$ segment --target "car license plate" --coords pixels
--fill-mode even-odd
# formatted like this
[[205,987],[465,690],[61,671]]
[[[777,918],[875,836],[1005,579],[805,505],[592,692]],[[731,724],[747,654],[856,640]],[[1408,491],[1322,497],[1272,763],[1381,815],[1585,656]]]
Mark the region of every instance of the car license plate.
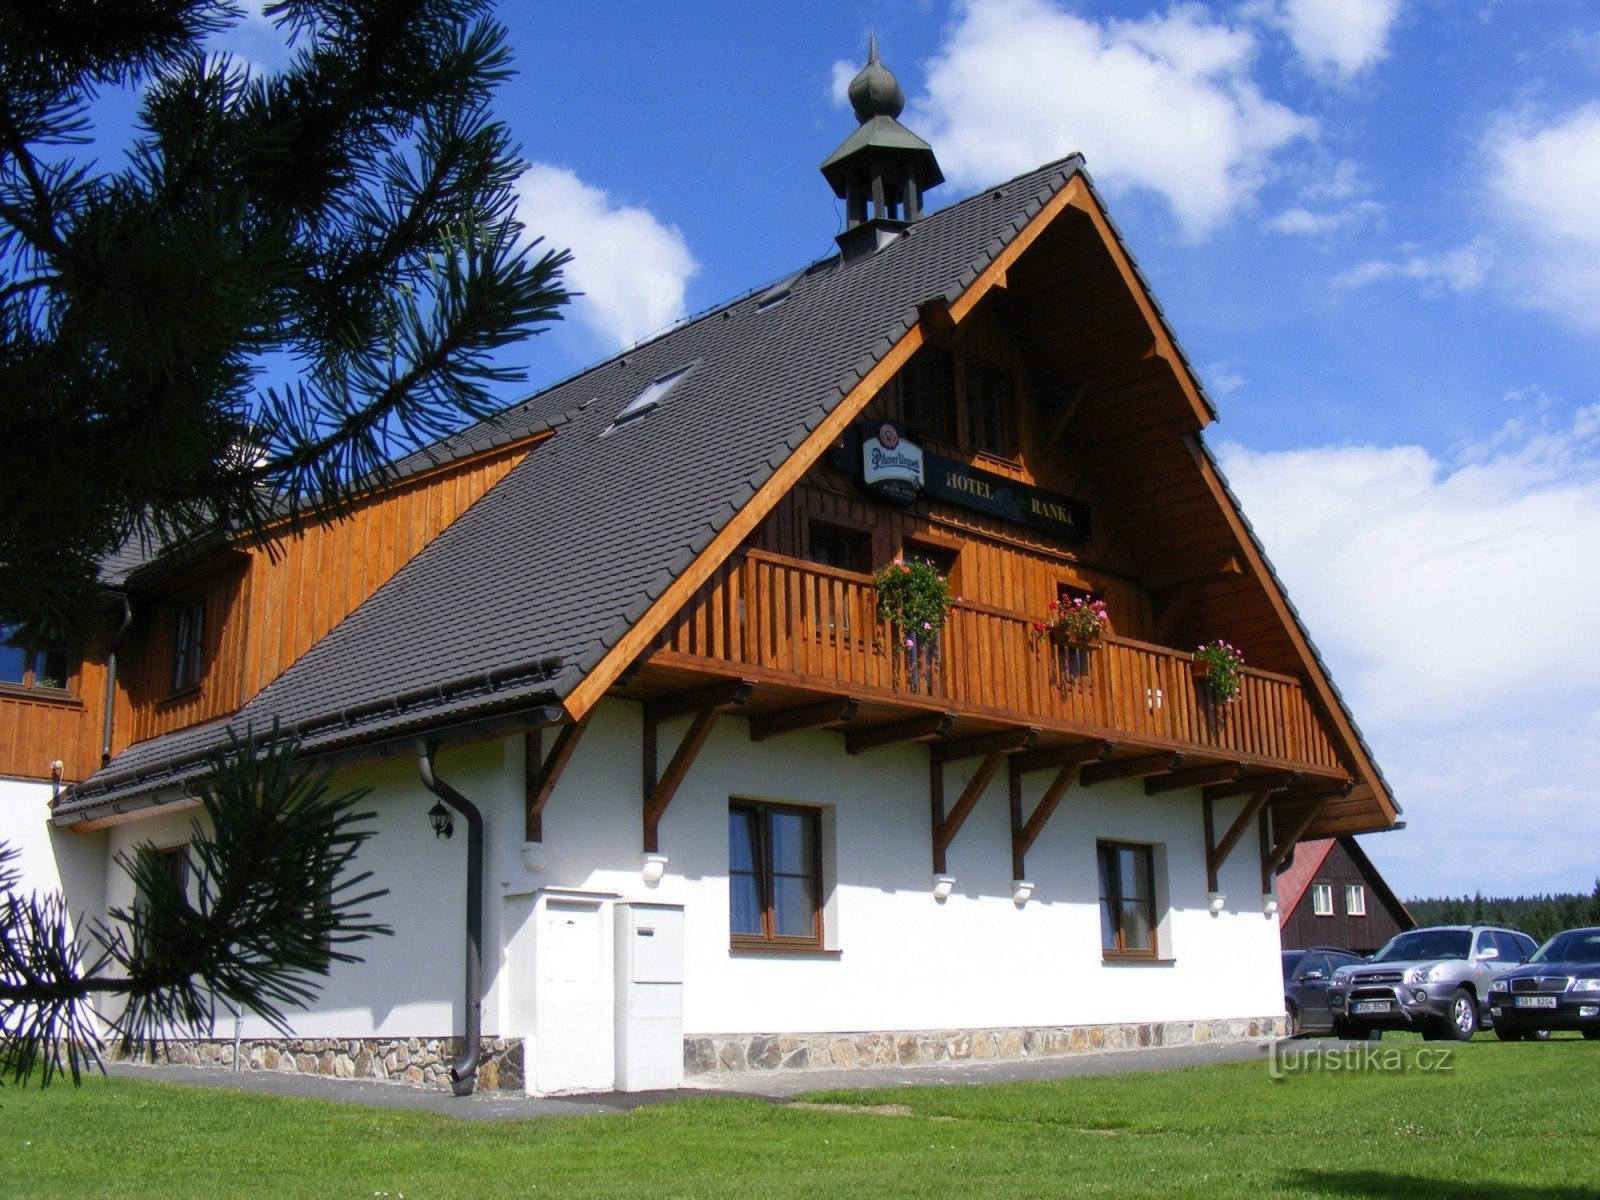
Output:
[[1547,996],[1541,995],[1524,995],[1515,997],[1515,1007],[1521,1009],[1553,1009],[1557,1007],[1558,997],[1551,995]]
[[1392,1001],[1362,1001],[1353,1003],[1351,1007],[1353,1013],[1361,1014],[1386,1013],[1392,1011]]

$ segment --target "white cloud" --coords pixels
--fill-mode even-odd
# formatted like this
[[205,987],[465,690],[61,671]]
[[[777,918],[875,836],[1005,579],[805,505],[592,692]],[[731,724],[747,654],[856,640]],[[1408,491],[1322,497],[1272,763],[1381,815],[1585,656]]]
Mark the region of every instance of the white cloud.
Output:
[[1290,235],[1321,236],[1337,232],[1343,229],[1359,227],[1380,218],[1383,211],[1382,206],[1372,201],[1358,201],[1343,208],[1316,212],[1304,207],[1293,207],[1275,215],[1263,222],[1267,231]]
[[1600,821],[1592,783],[1600,763],[1600,639],[1595,636],[1595,596],[1600,587],[1600,405],[1567,411],[1547,402],[1446,464],[1417,446],[1324,448],[1261,454],[1230,444],[1220,448],[1225,468],[1406,810],[1409,833],[1379,840],[1385,860],[1408,864],[1395,886],[1408,893],[1482,887],[1590,886]]
[[239,4],[240,18],[210,38],[211,47],[245,63],[255,74],[272,74],[287,66],[291,58],[287,26],[282,31],[264,12],[265,0],[244,0]]
[[829,91],[830,97],[835,106],[845,108],[850,106],[848,91],[849,84],[862,68],[846,59],[835,60],[832,66]]
[[1209,364],[1203,373],[1203,377],[1209,390],[1219,396],[1225,396],[1237,391],[1249,382],[1236,364],[1226,360],[1218,360]]
[[664,225],[647,209],[615,203],[607,192],[584,183],[570,170],[545,164],[533,164],[518,181],[518,216],[532,236],[543,236],[548,246],[572,249],[573,259],[564,272],[568,286],[584,294],[572,303],[575,314],[606,342],[617,348],[626,348],[685,316],[685,289],[699,268],[676,226]]
[[1400,0],[1286,0],[1275,16],[1297,53],[1316,73],[1341,79],[1347,79],[1387,57],[1389,35],[1401,9]]
[[1420,252],[1415,246],[1401,246],[1399,258],[1384,260],[1367,260],[1335,276],[1331,282],[1337,287],[1354,288],[1391,280],[1408,280],[1421,284],[1420,293],[1426,297],[1436,297],[1446,293],[1465,294],[1482,288],[1494,259],[1495,246],[1492,240],[1481,237],[1466,245],[1432,255]]
[[1495,122],[1483,147],[1490,163],[1490,189],[1499,216],[1509,224],[1515,252],[1508,266],[1515,286],[1512,293],[1531,305],[1553,311],[1579,327],[1600,330],[1600,224],[1595,215],[1596,196],[1600,196],[1600,103],[1591,103],[1542,123],[1527,115],[1503,116]]
[[1098,21],[1061,10],[1046,0],[966,0],[927,69],[928,91],[908,120],[936,146],[946,175],[958,186],[983,186],[1080,149],[1096,177],[1111,190],[1147,189],[1167,201],[1187,238],[1200,239],[1254,200],[1280,151],[1317,133],[1315,121],[1265,97],[1250,76],[1257,47],[1250,30],[1219,23],[1200,5],[1184,4],[1137,21]]

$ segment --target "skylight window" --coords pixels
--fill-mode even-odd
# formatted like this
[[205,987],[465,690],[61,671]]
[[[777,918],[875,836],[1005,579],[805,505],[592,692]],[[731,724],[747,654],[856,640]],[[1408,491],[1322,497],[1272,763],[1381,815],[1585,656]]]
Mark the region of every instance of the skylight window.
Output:
[[618,413],[613,422],[614,427],[635,419],[659,406],[666,397],[698,364],[690,363],[656,379],[648,385]]

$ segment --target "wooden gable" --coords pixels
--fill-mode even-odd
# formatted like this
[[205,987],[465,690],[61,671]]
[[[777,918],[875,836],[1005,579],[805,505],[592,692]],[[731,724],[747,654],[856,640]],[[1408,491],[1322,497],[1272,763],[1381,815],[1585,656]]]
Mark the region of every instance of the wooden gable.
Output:
[[[1197,434],[1212,419],[1208,404],[1088,186],[1078,176],[1061,189],[955,302],[924,305],[922,318],[824,420],[567,699],[568,712],[580,718],[629,665],[657,650],[720,658],[758,667],[768,647],[733,647],[748,599],[729,572],[730,555],[777,556],[767,588],[823,587],[791,578],[812,554],[813,529],[866,538],[857,566],[870,568],[906,551],[958,556],[956,583],[972,612],[1015,623],[1037,619],[1060,585],[1086,588],[1108,599],[1118,633],[1177,649],[1219,636],[1241,647],[1263,675],[1262,737],[1250,739],[1261,769],[1321,761],[1314,744],[1325,741],[1337,766],[1275,796],[1277,827],[1313,834],[1388,827],[1398,811]],[[1092,539],[1073,545],[936,501],[895,510],[863,498],[829,460],[854,423],[875,417],[906,421],[902,373],[925,346],[1008,371],[1020,400],[1015,445],[1000,455],[930,437],[928,442],[989,472],[1089,500],[1094,514]],[[871,685],[876,677],[841,654],[836,636],[830,657],[784,660],[790,673]],[[1164,666],[1142,691],[1152,709],[1179,697]],[[1289,713],[1296,700],[1273,699],[1269,675],[1304,693],[1308,718]],[[799,617],[791,597],[774,596],[768,617],[777,629]],[[820,603],[860,606],[848,593],[853,580],[824,574],[835,598]],[[654,687],[687,686],[682,674],[619,692],[644,696]],[[1012,697],[996,693],[994,713],[1029,711]],[[982,733],[993,726],[962,727],[959,713],[951,736]]]

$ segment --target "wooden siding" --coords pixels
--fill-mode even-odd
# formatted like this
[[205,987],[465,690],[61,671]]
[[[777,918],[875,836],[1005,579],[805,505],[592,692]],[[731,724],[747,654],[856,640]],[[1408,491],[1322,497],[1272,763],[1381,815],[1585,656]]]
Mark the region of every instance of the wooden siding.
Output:
[[[347,519],[311,524],[294,534],[286,531],[259,544],[240,543],[133,595],[134,623],[120,647],[113,753],[137,741],[232,714],[314,645],[495,484],[527,453],[525,442],[423,474],[359,501]],[[89,647],[65,697],[0,690],[0,776],[48,780],[51,760],[62,759],[67,783],[83,779],[100,765],[108,634]],[[173,693],[173,658],[178,610],[193,601],[204,604],[203,675],[198,686]]]
[[[118,729],[118,747],[235,712],[345,618],[508,472],[522,451],[483,457],[404,483],[358,504],[348,519],[319,523],[244,549],[241,562],[223,564],[203,580],[164,588],[138,615],[145,623],[137,669],[128,676],[132,715],[130,726]],[[205,674],[200,687],[184,695],[171,696],[172,639],[178,608],[197,598],[206,606]]]
[[[1283,949],[1304,949],[1316,946],[1340,948],[1362,955],[1373,953],[1396,934],[1414,926],[1405,913],[1391,910],[1386,901],[1388,890],[1384,882],[1367,874],[1339,842],[1335,842],[1304,892],[1300,901],[1284,920],[1281,932]],[[1312,890],[1316,884],[1332,884],[1334,915],[1322,917],[1314,916]],[[1366,916],[1349,916],[1346,911],[1345,887],[1351,884],[1364,886],[1366,894]]]
[[1118,740],[1154,748],[1193,749],[1266,767],[1289,767],[1336,778],[1344,773],[1338,754],[1294,679],[1248,670],[1240,696],[1232,705],[1214,704],[1191,676],[1189,655],[1113,635],[1072,663],[1062,649],[1030,638],[1031,616],[971,601],[958,603],[933,655],[905,650],[876,614],[876,591],[869,577],[752,549],[735,557],[709,579],[661,635],[653,663],[730,670],[745,677],[872,699],[930,701],[958,713],[1085,737]]

